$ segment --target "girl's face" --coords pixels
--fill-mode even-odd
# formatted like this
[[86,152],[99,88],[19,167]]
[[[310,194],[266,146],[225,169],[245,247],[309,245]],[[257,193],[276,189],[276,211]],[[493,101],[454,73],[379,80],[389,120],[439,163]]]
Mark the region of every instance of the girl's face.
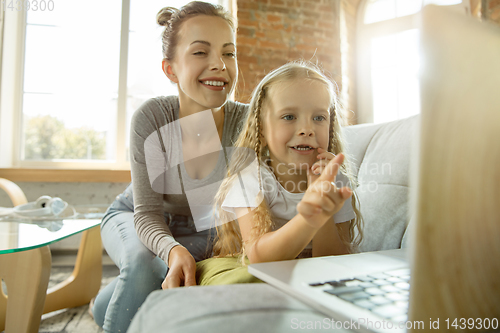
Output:
[[294,172],[307,170],[316,162],[318,153],[317,148],[327,149],[329,144],[330,104],[330,95],[325,84],[316,80],[306,79],[296,79],[290,82],[280,83],[271,87],[269,95],[264,104],[263,117],[263,126],[264,145],[268,146],[270,152],[271,164],[278,178],[280,172],[287,172],[290,176]]
[[178,37],[178,43],[176,49],[175,58],[171,61],[164,60],[163,65],[164,71],[171,80],[178,84],[180,102],[182,109],[188,108],[192,112],[200,111],[222,107],[230,96],[235,86],[238,73],[236,59],[235,35],[229,25],[223,18],[203,15],[199,15],[185,21],[181,26]]

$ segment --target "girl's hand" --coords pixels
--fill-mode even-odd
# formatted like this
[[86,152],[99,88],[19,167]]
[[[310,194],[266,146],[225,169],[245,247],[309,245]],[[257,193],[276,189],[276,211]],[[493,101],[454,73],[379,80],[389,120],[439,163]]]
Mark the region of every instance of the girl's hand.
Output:
[[187,249],[182,246],[175,246],[170,251],[168,263],[169,270],[162,284],[162,289],[176,288],[182,286],[192,286],[196,285],[196,264],[194,259]]
[[320,228],[336,213],[340,210],[344,203],[352,194],[352,190],[347,187],[337,188],[334,184],[340,165],[344,162],[344,154],[339,154],[329,162],[323,169],[322,173],[315,182],[310,185],[301,201],[297,206],[298,213],[302,215],[309,225],[316,229]]
[[308,173],[308,186],[310,186],[313,182],[317,180],[330,161],[334,158],[335,158],[335,154],[332,153],[322,148],[317,148],[318,152],[317,159],[318,157],[318,161],[313,164],[310,169]]

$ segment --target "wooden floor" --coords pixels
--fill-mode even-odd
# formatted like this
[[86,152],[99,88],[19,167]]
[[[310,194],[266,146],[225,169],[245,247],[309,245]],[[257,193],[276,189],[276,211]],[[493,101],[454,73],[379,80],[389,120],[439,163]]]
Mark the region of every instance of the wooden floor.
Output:
[[[43,315],[38,333],[95,333],[103,331],[94,321],[88,312],[88,304],[80,307],[60,310],[49,313]],[[54,255],[53,253],[51,272],[49,283],[49,288],[64,280],[71,275],[76,258],[76,255]],[[111,282],[119,273],[118,269],[106,255],[103,258],[103,273],[101,289]],[[2,280],[2,285],[4,292],[9,293],[5,286]]]
[[88,305],[81,307],[53,312],[45,315],[42,318],[41,324],[39,330],[40,333],[56,332],[61,333],[75,333],[77,332],[82,333],[86,332],[90,333],[103,332],[102,328],[97,325],[88,313]]
[[[39,333],[85,333],[104,332],[95,322],[88,312],[89,307],[88,304],[76,308],[60,310],[44,314],[40,323]],[[49,288],[58,283],[65,280],[69,276],[73,270],[72,264],[75,262],[75,258],[70,256],[69,257],[61,257],[53,256],[52,268],[50,273]],[[118,268],[108,259],[104,258],[103,263],[101,289],[112,281],[118,274]]]
[[[91,333],[104,332],[94,321],[88,312],[88,304],[80,307],[56,311],[43,315],[40,326],[39,333]],[[52,265],[51,274],[49,284],[49,288],[54,285],[64,280],[71,275],[73,267],[69,266],[60,266]],[[103,275],[101,287],[102,288],[112,281],[118,274],[118,268],[112,264],[112,265],[103,265]]]

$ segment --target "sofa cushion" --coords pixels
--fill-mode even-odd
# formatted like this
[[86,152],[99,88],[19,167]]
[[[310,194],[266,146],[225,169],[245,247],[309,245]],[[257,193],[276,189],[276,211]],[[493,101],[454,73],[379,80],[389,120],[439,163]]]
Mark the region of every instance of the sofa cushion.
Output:
[[309,332],[311,327],[306,324],[318,322],[322,325],[327,325],[325,316],[308,306],[283,293],[267,284],[236,284],[221,286],[199,286],[158,291],[150,294],[135,316],[127,333],[153,332],[157,333],[166,332],[170,333],[181,332],[231,333],[236,332]]
[[361,252],[382,250],[399,248],[409,220],[409,181],[410,157],[412,153],[412,146],[417,130],[419,115],[383,124],[357,125],[344,128],[348,155],[353,158],[354,171],[358,178],[359,186],[356,191],[360,202],[360,210],[364,220],[364,237],[359,249]]

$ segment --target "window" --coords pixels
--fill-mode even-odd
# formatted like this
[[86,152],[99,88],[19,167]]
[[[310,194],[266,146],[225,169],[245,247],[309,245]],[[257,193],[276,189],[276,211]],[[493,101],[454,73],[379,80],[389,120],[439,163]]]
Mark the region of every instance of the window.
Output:
[[[8,7],[4,13],[3,27],[0,116],[0,167],[104,169],[129,169],[129,125],[132,114],[146,99],[156,96],[177,94],[177,89],[166,77],[161,70],[161,34],[164,28],[156,25],[156,13],[165,6],[181,7],[191,0],[163,0],[65,1],[40,0],[48,5],[44,10],[18,10]],[[213,0],[212,4],[225,1]]]
[[366,0],[359,6],[358,19],[358,75],[357,79],[358,89],[358,123],[364,123],[369,122],[380,123],[407,117],[420,112],[419,84],[418,78],[419,64],[419,45],[418,14],[424,5],[431,4],[451,6],[464,13],[469,12],[469,0],[413,0]]

